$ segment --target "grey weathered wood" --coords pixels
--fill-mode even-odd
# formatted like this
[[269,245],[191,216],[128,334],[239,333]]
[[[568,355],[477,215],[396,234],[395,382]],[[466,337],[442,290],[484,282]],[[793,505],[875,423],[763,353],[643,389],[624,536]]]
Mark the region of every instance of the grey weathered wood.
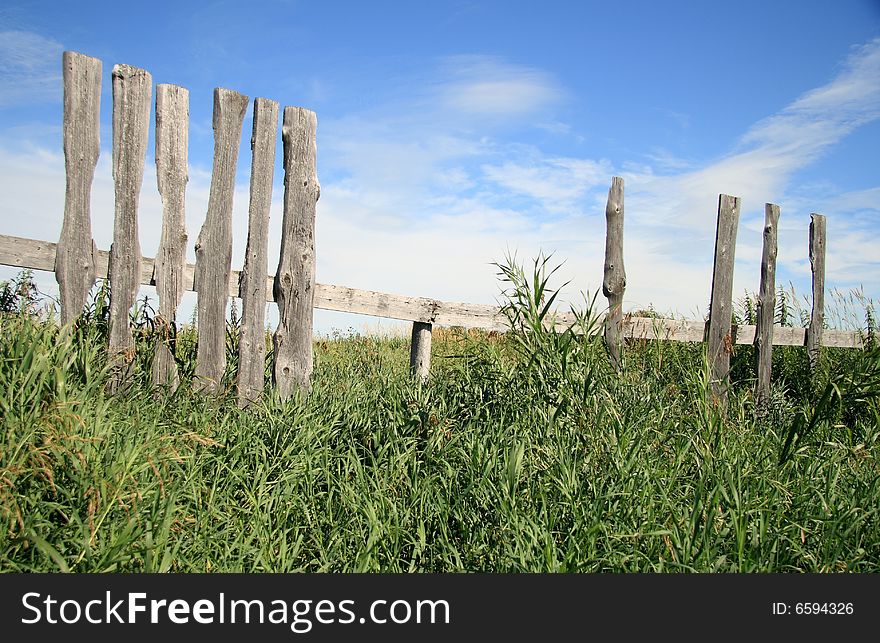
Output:
[[763,244],[759,292],[757,304],[757,322],[754,342],[757,378],[755,392],[756,405],[760,408],[768,399],[770,391],[775,305],[775,282],[777,251],[777,233],[780,210],[778,205],[767,203],[765,207],[765,223],[763,231]]
[[806,343],[811,370],[816,367],[819,356],[819,348],[822,344],[822,339],[824,320],[824,303],[826,228],[826,217],[820,214],[812,213],[811,218],[809,237],[809,254],[812,272],[812,308],[810,322],[806,335]]
[[608,298],[609,308],[604,325],[605,341],[612,365],[616,370],[620,369],[621,336],[623,315],[622,308],[626,282],[623,253],[624,209],[624,180],[620,177],[613,177],[606,204],[606,238],[603,285],[603,294]]
[[60,293],[62,323],[66,324],[77,318],[81,313],[90,290],[94,284],[94,254],[96,249],[91,235],[90,206],[91,188],[99,152],[100,104],[102,64],[100,60],[67,50],[62,57],[63,83],[63,143],[65,162],[66,185],[63,223],[54,269]]
[[707,326],[707,349],[711,367],[712,392],[716,401],[723,404],[726,400],[726,392],[732,348],[734,341],[732,334],[732,296],[735,248],[741,200],[737,197],[721,194],[719,200],[709,320]]
[[212,175],[207,214],[195,246],[196,256],[195,287],[198,293],[198,340],[196,374],[196,387],[211,392],[219,390],[226,366],[226,307],[231,267],[232,241],[231,225],[235,178],[243,121],[249,97],[228,89],[218,88],[214,92],[213,126],[215,143]]
[[314,112],[301,108],[287,106],[284,111],[282,134],[284,154],[284,207],[280,257],[275,282],[275,296],[279,310],[279,322],[274,337],[274,379],[281,399],[287,399],[295,388],[307,393],[310,389],[313,364],[312,332],[315,285],[315,253],[314,236],[316,204],[320,195],[316,163],[316,136],[317,120]]
[[[350,288],[342,286],[315,283],[315,308],[345,312],[351,312],[411,321],[422,321],[437,326],[453,326],[503,332],[509,329],[499,308],[488,305],[451,302]],[[637,340],[664,340],[684,342],[701,342],[705,340],[706,324],[699,321],[624,316],[622,337]],[[57,247],[55,243],[4,235],[0,234],[0,265],[53,271]],[[862,332],[825,330],[822,336],[822,346],[845,348],[863,348]],[[773,335],[773,345],[804,346],[806,329],[775,325]],[[755,341],[756,325],[731,326],[732,343],[750,346]],[[141,264],[141,285],[155,285],[153,274],[154,259],[143,256]],[[99,249],[96,254],[95,278],[107,278],[109,253]],[[240,296],[240,272],[231,271],[227,289],[227,296]],[[187,263],[184,273],[184,290],[194,291],[194,266]],[[570,313],[557,313],[555,327],[561,331],[573,323]],[[274,301],[273,291],[274,277],[268,276],[266,280],[266,301]]]
[[239,348],[239,368],[237,381],[239,406],[245,406],[262,394],[264,387],[266,347],[265,340],[266,282],[268,268],[268,231],[274,174],[278,125],[279,105],[276,101],[256,97],[254,102],[253,123],[248,237],[244,264],[240,277],[240,291],[242,302],[242,313]]
[[185,192],[188,179],[188,149],[189,95],[187,89],[175,85],[158,84],[156,94],[156,114],[155,157],[158,188],[163,203],[163,215],[161,237],[153,274],[158,297],[158,310],[154,323],[163,331],[164,336],[156,342],[152,374],[154,385],[169,385],[173,391],[179,384],[178,369],[169,345],[172,325],[176,323],[176,314],[184,289],[187,235],[185,217]]
[[432,331],[432,326],[430,323],[418,322],[413,322],[411,339],[410,366],[412,376],[418,383],[426,383],[429,378]]
[[112,72],[113,106],[113,175],[115,190],[114,232],[110,255],[110,316],[109,353],[115,366],[108,385],[112,391],[121,384],[134,358],[135,345],[130,326],[129,313],[135,301],[140,281],[140,265],[141,255],[138,234],[138,205],[143,176],[148,139],[152,89],[152,76],[145,70],[126,65],[115,65]]

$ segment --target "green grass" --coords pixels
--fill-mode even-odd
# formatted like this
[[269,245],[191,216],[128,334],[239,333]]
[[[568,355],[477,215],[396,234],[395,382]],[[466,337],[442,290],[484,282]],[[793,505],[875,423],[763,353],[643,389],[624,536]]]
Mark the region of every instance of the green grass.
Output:
[[[712,404],[702,346],[642,341],[625,347],[622,373],[612,373],[601,340],[541,330],[539,286],[551,297],[541,263],[532,276],[511,265],[506,274],[513,332],[503,336],[435,330],[431,382],[421,388],[409,380],[407,339],[376,339],[353,334],[317,341],[312,395],[281,402],[268,394],[250,409],[238,410],[232,393],[212,399],[193,393],[185,380],[178,392],[154,391],[148,387],[149,324],[141,324],[138,380],[121,395],[107,396],[103,309],[97,304],[75,329],[62,329],[27,310],[0,315],[0,406],[4,431],[0,454],[0,567],[3,571],[148,572],[418,571],[563,572],[880,572],[880,448],[878,444],[880,355],[874,351],[826,350],[818,374],[805,375],[803,349],[776,347],[771,406],[756,418],[751,392],[751,348],[736,347],[728,406],[722,411]],[[181,329],[176,347],[182,374],[192,374],[193,331]],[[593,323],[585,312],[579,324]]]

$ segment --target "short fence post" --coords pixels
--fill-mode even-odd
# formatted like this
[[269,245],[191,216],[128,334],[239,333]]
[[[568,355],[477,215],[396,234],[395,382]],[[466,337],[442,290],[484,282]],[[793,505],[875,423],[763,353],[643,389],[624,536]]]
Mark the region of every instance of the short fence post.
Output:
[[812,213],[809,231],[809,255],[812,273],[812,307],[810,323],[806,333],[806,343],[811,372],[817,366],[822,339],[824,319],[824,299],[826,232],[826,217],[820,214]]
[[315,281],[315,250],[314,237],[316,206],[320,193],[316,162],[317,155],[316,142],[317,117],[314,112],[303,108],[287,106],[284,110],[282,133],[284,161],[284,208],[280,257],[274,285],[274,294],[279,310],[279,323],[274,336],[274,378],[281,399],[289,399],[295,387],[305,393],[310,391],[313,366],[313,312]]
[[146,70],[126,65],[115,65],[112,72],[113,104],[113,175],[115,187],[115,209],[113,241],[110,253],[110,317],[109,354],[115,365],[108,386],[111,391],[119,389],[133,361],[135,346],[130,324],[130,311],[135,302],[140,283],[140,270],[141,254],[138,236],[138,202],[142,183],[148,139],[152,89],[152,77]]
[[423,384],[427,382],[429,377],[432,334],[432,324],[423,322],[413,322],[411,340],[410,363],[410,369],[412,377],[418,382]]
[[95,282],[95,261],[96,249],[92,238],[90,216],[90,198],[95,169],[99,153],[101,74],[103,65],[100,60],[67,50],[62,57],[63,79],[63,143],[65,162],[66,184],[63,225],[55,257],[55,276],[59,285],[62,324],[70,323],[81,314],[88,294]]
[[214,93],[213,125],[215,142],[212,175],[207,213],[195,247],[196,253],[195,283],[198,294],[198,342],[196,371],[197,387],[208,392],[218,392],[224,374],[226,362],[226,307],[229,291],[229,278],[231,269],[232,239],[231,225],[235,177],[243,122],[248,103],[248,97],[232,90],[217,88]]
[[756,329],[754,342],[757,377],[755,392],[756,407],[760,409],[767,401],[770,391],[775,307],[775,278],[777,254],[777,231],[780,209],[778,205],[767,203],[765,207],[765,225],[763,231],[763,245],[761,266],[760,287],[757,305]]
[[253,120],[252,149],[248,234],[244,265],[240,277],[240,294],[242,301],[242,315],[239,348],[239,370],[237,380],[239,406],[243,407],[260,397],[264,389],[266,346],[265,341],[266,277],[268,270],[268,230],[274,173],[278,124],[279,102],[257,97],[254,102]]
[[726,392],[730,361],[730,355],[733,349],[732,324],[732,295],[735,249],[737,231],[741,200],[737,197],[721,194],[719,200],[710,311],[707,334],[707,348],[711,369],[711,384],[714,400],[721,405],[726,404]]
[[168,344],[171,326],[176,323],[176,314],[184,289],[183,278],[186,265],[186,249],[187,237],[185,215],[185,192],[188,179],[188,148],[189,94],[186,88],[168,84],[158,84],[156,90],[156,110],[155,157],[158,188],[163,206],[163,217],[160,243],[154,266],[153,280],[155,281],[158,299],[158,313],[156,319],[165,336],[156,341],[152,374],[153,385],[168,386],[173,390],[177,388],[179,379],[176,362]]
[[613,368],[619,371],[621,364],[621,336],[623,315],[622,310],[623,298],[626,286],[626,276],[623,257],[624,191],[624,180],[620,177],[613,177],[606,206],[606,243],[604,269],[603,294],[608,298],[609,307],[605,322],[605,341]]

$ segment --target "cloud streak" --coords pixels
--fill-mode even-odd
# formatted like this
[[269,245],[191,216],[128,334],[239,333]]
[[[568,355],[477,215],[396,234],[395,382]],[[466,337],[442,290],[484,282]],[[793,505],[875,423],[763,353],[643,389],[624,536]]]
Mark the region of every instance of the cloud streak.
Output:
[[565,95],[550,75],[540,70],[524,66],[510,64],[497,57],[477,56],[455,56],[445,59],[441,67],[441,74],[446,77],[434,86],[441,110],[482,117],[520,117],[538,112],[562,99]]
[[15,105],[26,106],[30,104],[53,102],[61,99],[62,93],[60,60],[63,47],[59,42],[29,31],[1,31],[0,36],[0,107]]

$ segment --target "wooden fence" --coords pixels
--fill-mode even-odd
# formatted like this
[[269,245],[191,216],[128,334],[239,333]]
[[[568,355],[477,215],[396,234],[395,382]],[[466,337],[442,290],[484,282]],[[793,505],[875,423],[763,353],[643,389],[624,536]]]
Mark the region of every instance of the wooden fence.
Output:
[[[148,141],[152,78],[147,71],[121,64],[112,69],[113,105],[113,175],[115,190],[114,235],[110,253],[96,248],[91,236],[90,193],[99,151],[99,114],[102,61],[72,51],[62,54],[64,94],[63,138],[66,178],[64,221],[58,243],[0,235],[0,264],[54,272],[59,285],[62,323],[69,323],[80,314],[96,278],[109,278],[111,288],[109,353],[115,364],[110,386],[115,389],[124,383],[136,350],[128,319],[139,285],[155,285],[158,297],[157,320],[160,328],[171,329],[183,291],[198,292],[197,387],[216,392],[225,369],[226,305],[230,296],[242,298],[237,388],[241,406],[262,395],[265,369],[265,302],[276,301],[280,319],[274,335],[273,381],[284,399],[295,389],[309,391],[313,364],[313,308],[412,321],[411,370],[420,382],[428,378],[433,325],[508,331],[507,319],[497,307],[404,296],[315,283],[315,207],[321,193],[316,170],[316,114],[301,107],[284,107],[282,131],[284,187],[281,251],[274,277],[268,274],[268,228],[280,104],[264,98],[254,99],[248,235],[244,266],[240,272],[232,270],[232,201],[241,134],[249,98],[222,87],[214,90],[214,162],[206,217],[195,245],[196,265],[187,264],[184,208],[188,155],[189,98],[187,89],[166,83],[155,86],[155,154],[158,188],[163,204],[161,239],[156,259],[141,256],[138,238],[137,207]],[[607,228],[603,291],[610,305],[602,323],[612,365],[618,369],[623,339],[651,339],[707,343],[715,395],[723,402],[733,344],[755,344],[757,364],[756,396],[762,400],[769,391],[772,345],[806,346],[813,365],[820,346],[861,347],[860,333],[823,330],[825,217],[813,213],[808,246],[813,272],[813,308],[809,329],[774,326],[777,205],[767,204],[756,327],[732,325],[732,283],[740,198],[720,195],[709,321],[701,322],[624,316],[622,306],[627,281],[623,261],[624,182],[613,176],[606,209]],[[176,365],[166,342],[169,333],[157,340],[152,373],[154,384],[175,386],[179,383]],[[570,327],[574,320],[570,313],[557,313],[552,322],[558,330]]]

